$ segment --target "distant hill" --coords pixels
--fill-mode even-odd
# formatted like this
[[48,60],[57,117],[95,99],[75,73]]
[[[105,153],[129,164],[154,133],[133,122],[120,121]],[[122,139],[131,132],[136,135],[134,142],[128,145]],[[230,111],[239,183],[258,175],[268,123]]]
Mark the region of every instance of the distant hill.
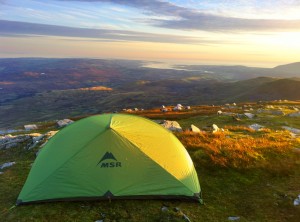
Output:
[[251,90],[246,90],[246,93],[245,93],[239,97],[238,98],[239,101],[247,101],[268,100],[275,100],[282,99],[295,100],[299,100],[300,94],[300,80],[292,79],[269,79],[271,81],[267,81],[268,79],[264,79],[266,80],[264,83],[260,84],[255,84],[256,86]]
[[283,65],[278,66],[272,69],[275,70],[276,72],[280,72],[288,74],[293,76],[294,77],[300,77],[300,62],[296,62],[294,63]]

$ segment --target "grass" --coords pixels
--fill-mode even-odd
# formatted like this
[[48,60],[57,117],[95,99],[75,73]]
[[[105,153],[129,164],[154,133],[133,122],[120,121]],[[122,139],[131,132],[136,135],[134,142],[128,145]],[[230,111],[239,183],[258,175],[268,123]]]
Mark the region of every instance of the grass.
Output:
[[208,165],[213,164],[221,167],[244,168],[257,167],[257,165],[266,162],[266,160],[271,154],[273,158],[280,155],[279,162],[286,155],[291,152],[293,145],[290,134],[286,132],[264,133],[261,135],[257,136],[256,132],[249,130],[253,135],[242,136],[228,132],[226,133],[205,133],[197,134],[189,132],[177,133],[177,135],[183,144],[190,149],[196,149],[195,156],[196,154],[199,158],[198,162],[206,160]]
[[[200,107],[196,116],[193,111],[185,111],[177,117],[181,125],[185,127],[194,124],[199,127],[206,126],[214,122],[225,129],[225,133],[202,133],[196,134],[188,132],[176,133],[176,135],[185,146],[193,160],[202,188],[205,205],[195,203],[180,201],[142,200],[95,201],[63,202],[35,204],[8,209],[13,206],[30,170],[31,165],[35,158],[35,153],[38,148],[29,151],[24,149],[25,144],[6,150],[0,150],[0,164],[10,161],[16,161],[15,165],[4,170],[4,174],[0,175],[0,221],[94,221],[102,219],[106,222],[146,222],[185,221],[181,213],[188,216],[191,221],[228,221],[228,216],[239,216],[241,221],[289,221],[299,221],[300,215],[300,206],[293,206],[293,201],[300,193],[299,183],[300,179],[300,153],[295,151],[294,147],[300,147],[300,139],[291,137],[288,132],[279,130],[282,123],[281,117],[275,117],[269,120],[273,127],[257,132],[246,127],[254,120],[244,119],[236,123],[231,117],[223,116],[219,117],[215,115],[215,109],[202,111]],[[45,123],[41,130],[44,132],[54,128],[53,123]],[[143,113],[157,118],[156,114],[163,115],[158,110]],[[293,124],[298,127],[300,120],[295,117]],[[258,117],[255,121],[261,125],[264,119]],[[162,206],[168,207],[168,211],[162,212]],[[180,208],[181,212],[174,211],[176,207]]]

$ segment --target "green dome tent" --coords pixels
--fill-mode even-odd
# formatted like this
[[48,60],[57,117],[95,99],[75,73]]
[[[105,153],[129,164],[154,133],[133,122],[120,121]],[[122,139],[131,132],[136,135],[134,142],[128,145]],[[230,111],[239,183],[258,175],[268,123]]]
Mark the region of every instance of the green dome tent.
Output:
[[33,165],[26,182],[17,200],[17,205],[34,202],[59,201],[64,200],[109,199],[141,199],[145,198],[156,199],[189,199],[201,202],[201,192],[198,178],[191,159],[184,147],[176,137],[166,129],[150,120],[137,116],[121,114],[105,114],[90,117],[80,120],[66,127],[52,137],[41,151]]

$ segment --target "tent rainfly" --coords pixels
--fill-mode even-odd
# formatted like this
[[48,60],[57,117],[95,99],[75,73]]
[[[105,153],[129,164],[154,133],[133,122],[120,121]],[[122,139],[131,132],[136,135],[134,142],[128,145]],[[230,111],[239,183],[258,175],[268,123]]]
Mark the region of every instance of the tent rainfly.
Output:
[[202,202],[199,181],[192,160],[184,147],[172,133],[153,121],[138,116],[123,114],[103,114],[82,119],[66,127],[52,137],[41,151],[34,163],[23,188],[17,200],[17,205],[38,202],[99,199],[180,199],[193,200]]

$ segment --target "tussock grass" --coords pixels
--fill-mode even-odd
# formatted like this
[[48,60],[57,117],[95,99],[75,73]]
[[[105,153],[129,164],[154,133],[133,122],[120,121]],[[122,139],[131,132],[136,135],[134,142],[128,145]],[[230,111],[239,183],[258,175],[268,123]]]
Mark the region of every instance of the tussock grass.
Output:
[[251,133],[250,135],[245,135],[241,136],[227,132],[222,132],[213,134],[211,133],[202,133],[198,134],[187,132],[177,133],[176,135],[187,148],[189,150],[193,150],[193,151],[198,159],[197,161],[206,161],[208,165],[214,165],[223,167],[240,168],[238,169],[257,167],[267,163],[271,156],[274,158],[279,155],[281,159],[286,155],[288,155],[293,147],[290,136],[287,132],[283,131],[275,132],[266,132],[261,135],[252,136],[251,134],[255,135],[255,131],[245,127],[226,127],[233,131],[245,131]]

